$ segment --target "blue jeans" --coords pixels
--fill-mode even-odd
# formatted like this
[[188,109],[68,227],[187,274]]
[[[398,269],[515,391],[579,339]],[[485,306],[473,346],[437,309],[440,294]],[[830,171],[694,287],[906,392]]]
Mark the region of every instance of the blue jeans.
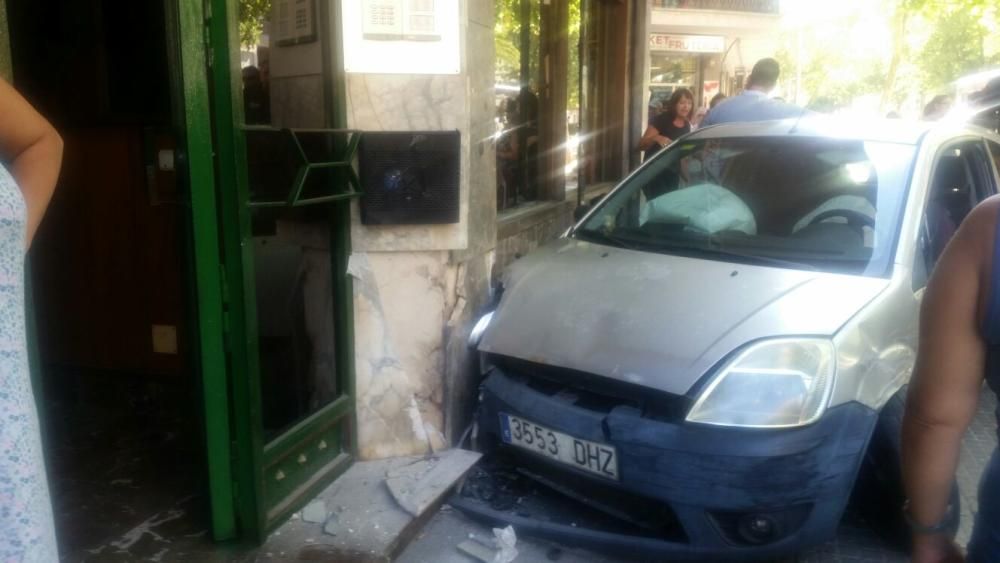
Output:
[[995,449],[983,474],[979,488],[978,511],[972,535],[968,545],[967,563],[987,563],[1000,562],[1000,455]]

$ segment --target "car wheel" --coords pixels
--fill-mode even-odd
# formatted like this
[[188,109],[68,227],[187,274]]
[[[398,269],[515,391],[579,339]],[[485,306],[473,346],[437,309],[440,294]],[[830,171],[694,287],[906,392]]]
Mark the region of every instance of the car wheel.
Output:
[[[902,506],[906,497],[903,484],[900,459],[902,422],[907,386],[903,386],[886,404],[881,411],[867,451],[863,459],[853,494],[853,502],[858,512],[877,534],[894,546],[902,550],[909,550],[911,535],[902,514]],[[958,485],[954,481],[951,494],[954,518],[947,531],[953,538],[959,527],[960,501]]]

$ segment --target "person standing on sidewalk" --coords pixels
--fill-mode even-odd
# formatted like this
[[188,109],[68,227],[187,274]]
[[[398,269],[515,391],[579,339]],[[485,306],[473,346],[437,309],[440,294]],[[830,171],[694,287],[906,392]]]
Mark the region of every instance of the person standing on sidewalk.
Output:
[[29,563],[56,563],[59,559],[37,415],[29,371],[25,326],[24,283],[24,258],[50,200],[58,178],[62,155],[62,140],[53,127],[40,115],[6,82],[0,79],[0,223],[0,562],[15,561]]
[[691,91],[685,88],[678,88],[671,96],[663,112],[653,117],[639,142],[639,150],[645,151],[645,159],[649,159],[664,147],[691,131],[690,119],[694,103],[693,95]]
[[701,127],[730,122],[741,122],[762,121],[801,117],[810,112],[795,105],[769,98],[769,94],[774,90],[780,75],[780,65],[774,58],[763,58],[756,63],[747,79],[746,86],[742,93],[722,100],[712,107],[702,122]]
[[[908,500],[902,509],[913,534],[911,559],[916,563],[947,563],[964,561],[963,554],[951,537],[957,508],[950,501],[964,433],[975,415],[984,379],[995,393],[1000,390],[1000,197],[992,197],[976,207],[960,226],[935,267],[922,302],[918,354],[902,423],[902,470]],[[968,561],[975,563],[1000,561],[1000,455],[995,450],[983,474],[979,492],[979,508],[968,550]]]

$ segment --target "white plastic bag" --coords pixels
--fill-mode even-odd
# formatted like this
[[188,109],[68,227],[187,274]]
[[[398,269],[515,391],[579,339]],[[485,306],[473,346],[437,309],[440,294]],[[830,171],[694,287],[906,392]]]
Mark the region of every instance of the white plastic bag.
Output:
[[498,550],[495,555],[492,563],[511,563],[517,557],[518,552],[515,546],[517,540],[515,532],[512,526],[508,526],[502,529],[498,528],[493,529],[496,545]]

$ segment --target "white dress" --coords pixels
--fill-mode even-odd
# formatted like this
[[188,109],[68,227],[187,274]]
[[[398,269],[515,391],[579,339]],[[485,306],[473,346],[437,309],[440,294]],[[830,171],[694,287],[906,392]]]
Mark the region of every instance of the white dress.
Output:
[[26,209],[20,190],[6,168],[0,165],[0,562],[53,563],[59,560],[54,530],[52,510],[43,458],[38,420],[29,372],[25,327],[24,282],[24,248]]

